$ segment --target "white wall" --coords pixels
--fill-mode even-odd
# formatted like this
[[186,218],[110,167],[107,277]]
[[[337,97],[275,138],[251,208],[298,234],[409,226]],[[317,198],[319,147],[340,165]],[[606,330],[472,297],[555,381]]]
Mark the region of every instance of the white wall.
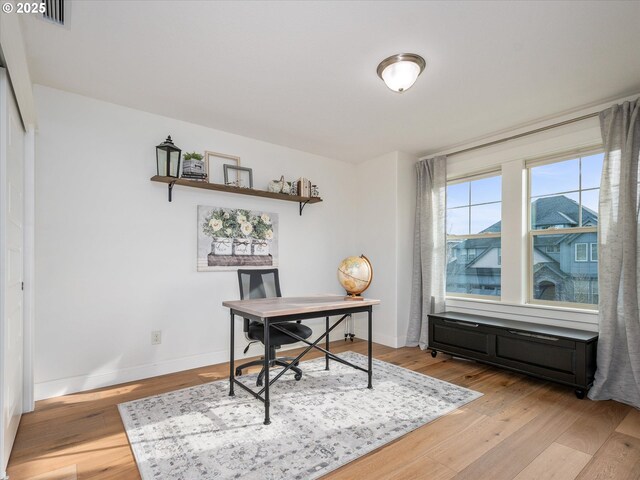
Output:
[[[354,248],[359,212],[353,210],[355,166],[345,163],[36,85],[35,91],[40,129],[37,138],[36,177],[36,297],[35,372],[37,399],[227,360],[229,313],[220,305],[223,300],[238,298],[236,272],[196,272],[196,208],[198,204],[266,210],[280,214],[280,264],[283,293],[288,296],[322,292],[342,293],[335,273],[340,259],[369,249]],[[307,206],[301,218],[295,203],[198,190],[175,186],[173,203],[167,202],[167,186],[148,181],[155,172],[155,146],[169,134],[183,151],[211,150],[240,156],[242,165],[254,168],[254,186],[265,189],[267,181],[284,174],[286,178],[310,177],[319,186],[324,203]],[[151,346],[151,330],[162,330],[162,345]],[[382,266],[375,281],[383,285],[385,274]],[[387,310],[384,306],[374,316],[382,322]],[[383,231],[393,241],[393,223]],[[240,354],[245,342],[239,340],[236,353]],[[395,335],[391,329],[380,331],[380,335]],[[237,335],[242,336],[240,320],[236,325]],[[375,266],[378,254],[372,253]]]
[[[356,245],[371,261],[374,268],[374,280],[366,293],[368,297],[381,299],[382,303],[374,313],[373,341],[394,347],[405,346],[409,314],[413,255],[413,231],[415,212],[415,165],[417,158],[402,152],[392,152],[357,165],[358,177],[361,181],[357,202],[357,217],[358,225]],[[358,336],[365,338],[366,328],[363,319],[358,319]]]
[[[396,251],[397,247],[396,234],[397,186],[396,153],[392,152],[359,164],[357,170],[357,177],[360,182],[356,207],[352,213],[353,218],[358,226],[356,241],[356,253],[366,255],[372,263],[374,275],[371,285],[364,295],[371,298],[381,299],[381,303],[373,313],[373,341],[396,347],[397,342],[396,325],[397,320],[396,269]],[[363,316],[358,316],[356,336],[366,339],[366,324]]]

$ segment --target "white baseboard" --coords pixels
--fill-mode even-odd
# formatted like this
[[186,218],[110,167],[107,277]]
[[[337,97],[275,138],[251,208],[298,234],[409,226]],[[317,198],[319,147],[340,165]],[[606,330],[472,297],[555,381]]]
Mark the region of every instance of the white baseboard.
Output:
[[[213,352],[177,358],[148,364],[120,369],[110,372],[69,377],[37,383],[35,385],[34,394],[35,400],[40,400],[140,380],[148,378],[221,363],[228,362],[229,355],[227,350]],[[262,345],[254,344],[245,356],[243,352],[245,345],[237,347],[234,355],[236,360],[262,355]],[[394,348],[398,348],[398,338],[390,336],[380,335],[374,333],[372,341]],[[281,347],[280,352],[305,346],[302,342]],[[316,333],[308,340],[313,341],[323,332],[323,328],[316,328]],[[314,327],[316,323],[318,327],[323,327],[325,322],[308,322],[310,327]],[[331,340],[338,340],[342,335],[333,334]],[[366,341],[366,327],[364,339],[360,333],[357,337]]]
[[[214,352],[178,358],[144,365],[120,369],[115,371],[91,375],[84,375],[59,379],[35,384],[35,400],[40,400],[130,382],[167,374],[228,362],[229,358],[228,350]],[[262,346],[254,343],[246,355],[243,352],[244,346],[237,348],[234,355],[236,362],[245,358],[263,355]],[[281,347],[281,351],[297,348],[304,345],[300,343]]]
[[[374,333],[372,339],[373,342],[394,348],[400,348],[399,342],[397,337],[390,336],[386,335],[381,335]],[[356,332],[356,338],[366,342],[368,339],[365,331],[364,334]]]
[[[34,392],[35,400],[40,400],[135,381],[153,377],[221,363],[228,362],[229,354],[227,350],[219,351],[167,360],[133,367],[124,368],[109,372],[71,377],[36,383]],[[246,344],[235,348],[234,356],[236,361],[251,357],[263,355],[262,345],[254,343],[245,356],[243,352]],[[280,352],[305,346],[302,342],[283,346]],[[316,333],[308,340],[313,341],[323,332],[319,327]],[[374,335],[374,341],[392,346],[382,339],[378,339]]]
[[186,357],[133,367],[125,368],[110,372],[92,375],[86,375],[64,378],[35,384],[35,399],[40,400],[119,384],[200,367],[228,361],[228,352],[222,351]]

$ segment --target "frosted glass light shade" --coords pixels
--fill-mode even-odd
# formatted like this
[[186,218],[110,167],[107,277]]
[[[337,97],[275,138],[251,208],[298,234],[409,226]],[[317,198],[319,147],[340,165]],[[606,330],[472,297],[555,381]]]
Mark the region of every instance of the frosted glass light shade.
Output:
[[402,92],[410,88],[415,82],[426,66],[426,63],[422,57],[414,54],[399,54],[385,59],[378,67],[377,72],[380,77],[391,90],[398,92]]

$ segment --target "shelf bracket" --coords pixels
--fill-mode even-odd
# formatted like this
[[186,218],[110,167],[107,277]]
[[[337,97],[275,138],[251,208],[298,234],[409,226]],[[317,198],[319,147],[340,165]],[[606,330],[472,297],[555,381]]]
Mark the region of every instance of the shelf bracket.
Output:
[[172,202],[172,192],[175,182],[175,180],[168,184],[168,201],[171,202]]
[[302,202],[299,203],[299,215],[302,216],[302,213],[304,208],[309,202],[309,200]]

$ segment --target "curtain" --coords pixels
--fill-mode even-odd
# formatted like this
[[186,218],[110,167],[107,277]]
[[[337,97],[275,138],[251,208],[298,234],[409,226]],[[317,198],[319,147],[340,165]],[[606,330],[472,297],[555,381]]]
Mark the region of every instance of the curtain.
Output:
[[640,329],[638,279],[640,272],[639,211],[638,184],[640,180],[638,163],[640,155],[640,98],[635,101],[616,105],[600,113],[600,120],[605,152],[599,204],[599,285],[599,336],[596,374],[593,386],[588,395],[593,400],[613,399],[640,408]]
[[428,314],[444,311],[446,248],[445,217],[446,169],[446,155],[419,161],[416,166],[417,174],[417,185],[412,290],[410,315],[407,336],[407,346],[419,345],[423,349],[427,348],[428,332]]

